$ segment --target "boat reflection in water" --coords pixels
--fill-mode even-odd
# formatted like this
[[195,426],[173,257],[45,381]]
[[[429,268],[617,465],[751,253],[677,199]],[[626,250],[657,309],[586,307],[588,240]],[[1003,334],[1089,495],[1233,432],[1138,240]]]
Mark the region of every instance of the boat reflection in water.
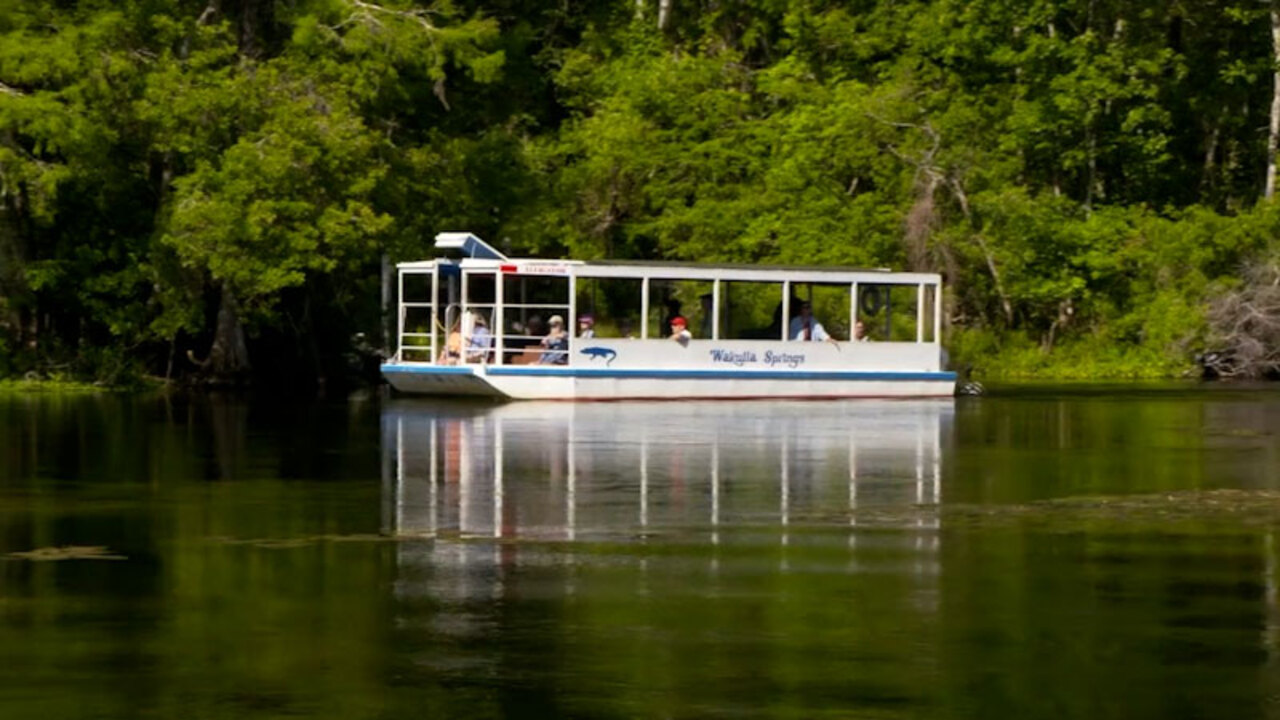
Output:
[[950,430],[953,400],[908,401],[661,403],[520,403],[496,406],[392,401],[383,415],[385,531],[391,534],[458,540],[485,538],[549,541],[616,541],[664,535],[718,544],[725,532],[770,530],[785,544],[796,526],[873,523],[934,530],[941,491],[942,446]]
[[[951,432],[953,400],[786,402],[436,404],[410,399],[388,403],[383,415],[385,533],[396,535],[393,598],[397,641],[415,650],[395,672],[428,692],[475,697],[477,717],[508,715],[500,699],[520,694],[520,716],[679,716],[691,698],[729,714],[769,703],[786,678],[807,677],[824,688],[812,696],[824,701],[846,684],[852,662],[868,681],[896,688],[895,669],[920,663],[908,634],[936,629],[942,585],[937,506],[942,496],[941,471]],[[823,657],[819,674],[804,647]]]

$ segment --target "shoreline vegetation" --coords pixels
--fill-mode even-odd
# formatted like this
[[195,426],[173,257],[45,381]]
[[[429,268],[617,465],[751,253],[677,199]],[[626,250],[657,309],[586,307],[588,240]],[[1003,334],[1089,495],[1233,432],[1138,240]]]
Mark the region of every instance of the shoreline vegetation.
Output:
[[1280,6],[1238,0],[1148,5],[1071,0],[775,1],[614,0],[570,6],[559,0],[466,0],[439,5],[412,0],[223,0],[207,3],[14,0],[0,9],[0,375],[5,389],[31,374],[117,388],[157,377],[182,385],[332,387],[373,379],[391,314],[381,285],[394,262],[424,258],[436,231],[470,230],[513,255],[875,267],[938,272],[945,276],[945,341],[955,369],[976,379],[1260,378],[1280,372],[1280,205],[1274,200],[1280,139]]
[[38,393],[43,394],[78,394],[107,392],[114,389],[100,385],[63,379],[0,379],[0,396],[4,395]]

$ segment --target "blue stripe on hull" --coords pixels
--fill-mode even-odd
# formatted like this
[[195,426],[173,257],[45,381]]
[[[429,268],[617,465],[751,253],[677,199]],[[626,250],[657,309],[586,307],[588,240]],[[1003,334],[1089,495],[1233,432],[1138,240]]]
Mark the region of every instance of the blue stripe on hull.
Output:
[[449,375],[475,375],[475,368],[466,366],[409,365],[402,365],[384,364],[381,369],[384,374],[393,373]]
[[849,371],[807,371],[773,370],[764,371],[701,369],[618,369],[541,366],[490,366],[478,373],[476,367],[385,365],[382,373],[476,375],[546,377],[685,379],[838,380],[891,381],[956,381],[955,372]]

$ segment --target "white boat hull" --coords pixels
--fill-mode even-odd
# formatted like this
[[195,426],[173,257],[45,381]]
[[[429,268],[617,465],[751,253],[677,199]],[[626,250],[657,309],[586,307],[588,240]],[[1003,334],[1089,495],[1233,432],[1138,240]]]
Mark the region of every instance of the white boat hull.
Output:
[[954,394],[955,374],[944,372],[700,370],[648,369],[613,370],[548,366],[445,367],[426,364],[394,363],[383,366],[383,374],[397,391],[409,394],[457,396],[480,396],[526,400],[716,399],[773,398],[921,397],[947,397]]

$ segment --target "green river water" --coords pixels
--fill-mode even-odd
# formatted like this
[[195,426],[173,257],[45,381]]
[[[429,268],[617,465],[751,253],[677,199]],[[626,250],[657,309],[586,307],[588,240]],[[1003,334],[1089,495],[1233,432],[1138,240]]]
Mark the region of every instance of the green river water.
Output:
[[1280,718],[1280,391],[1269,386],[1089,386],[997,389],[986,397],[923,401],[465,404],[373,396],[332,403],[293,403],[270,399],[23,395],[0,397],[0,718],[704,718]]

